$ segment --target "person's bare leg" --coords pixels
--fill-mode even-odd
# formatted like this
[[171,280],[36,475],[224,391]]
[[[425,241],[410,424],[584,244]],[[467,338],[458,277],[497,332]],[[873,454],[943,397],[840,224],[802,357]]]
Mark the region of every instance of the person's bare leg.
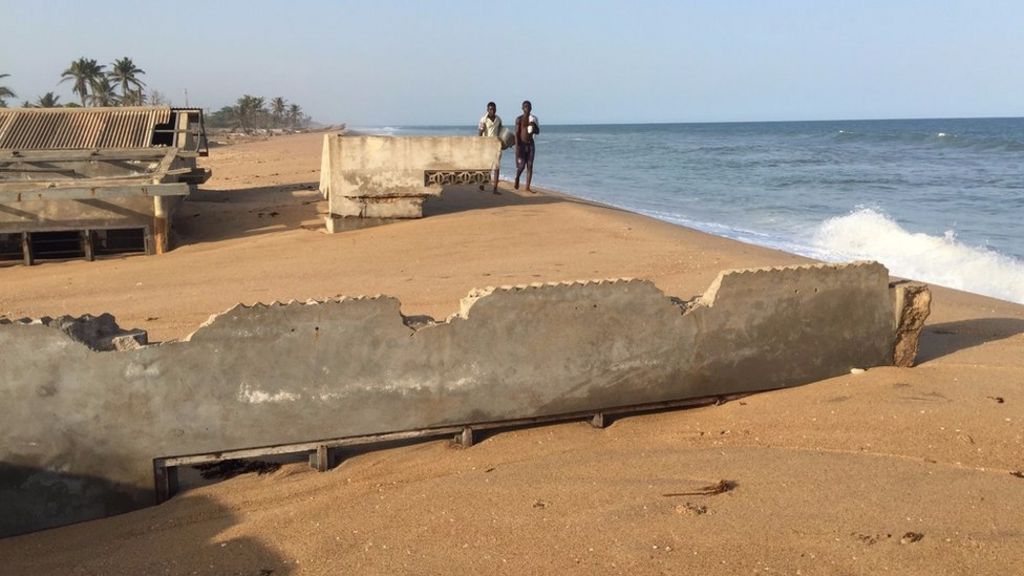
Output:
[[517,191],[520,186],[520,177],[525,167],[526,167],[525,162],[519,162],[517,158],[517,169],[514,183],[514,187]]
[[493,175],[493,185],[492,194],[501,194],[498,190],[498,186],[499,178],[500,168],[495,168]]
[[526,169],[527,176],[526,177],[526,183],[525,190],[529,192],[533,192],[531,189],[532,172],[533,170],[532,164],[527,164]]

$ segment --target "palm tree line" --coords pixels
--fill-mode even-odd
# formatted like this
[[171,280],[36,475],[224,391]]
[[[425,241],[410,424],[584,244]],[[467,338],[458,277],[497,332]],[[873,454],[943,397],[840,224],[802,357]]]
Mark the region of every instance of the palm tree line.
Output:
[[105,65],[101,65],[94,59],[82,57],[75,61],[62,73],[60,83],[72,81],[72,92],[78,95],[82,106],[136,106],[146,103],[143,88],[145,84],[139,77],[145,74],[145,71],[135,65],[131,58],[126,57],[114,60],[108,71]]
[[[107,67],[92,59],[83,57],[71,62],[68,68],[62,72],[60,83],[71,82],[72,92],[78,96],[80,103],[60,103],[60,96],[51,91],[39,97],[33,102],[23,101],[23,107],[48,108],[66,106],[72,107],[162,105],[168,103],[156,89],[147,94],[144,90],[146,84],[139,77],[146,74],[128,57],[117,59]],[[224,107],[208,116],[206,124],[214,128],[231,128],[249,132],[260,129],[300,129],[309,125],[311,119],[298,103],[291,103],[279,96],[269,99],[246,94],[239,98],[234,105]],[[0,107],[6,107],[6,99],[18,96],[12,89],[2,84],[9,74],[0,74]]]
[[[107,67],[98,63],[95,59],[82,57],[71,62],[68,68],[61,73],[61,80],[57,83],[72,82],[72,93],[79,95],[80,103],[60,104],[60,97],[51,91],[39,97],[35,102],[24,101],[23,107],[96,106],[135,106],[147,104],[147,97],[144,91],[145,83],[139,78],[146,73],[127,57],[117,59]],[[6,98],[12,98],[17,96],[9,87],[0,85],[0,107],[6,107]],[[154,96],[160,97],[155,91],[149,97],[151,105],[158,103],[152,101]],[[0,79],[7,78],[10,74],[0,74]]]
[[263,97],[258,97],[247,94],[240,97],[233,106],[226,106],[206,116],[206,125],[213,128],[233,128],[246,132],[250,132],[260,129],[300,129],[306,127],[311,119],[303,111],[300,105],[293,103],[288,103],[284,98],[279,96],[272,98],[269,102]]

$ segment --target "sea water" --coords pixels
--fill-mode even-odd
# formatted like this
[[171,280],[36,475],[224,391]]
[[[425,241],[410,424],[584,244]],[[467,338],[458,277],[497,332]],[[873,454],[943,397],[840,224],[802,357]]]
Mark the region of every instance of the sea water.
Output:
[[[687,124],[599,125],[543,125],[537,140],[534,184],[737,240],[830,261],[869,259],[885,264],[893,274],[1017,302],[1024,303],[1024,118]],[[368,129],[385,134],[475,134],[475,126]],[[503,154],[502,179],[511,179],[515,170],[511,149]]]

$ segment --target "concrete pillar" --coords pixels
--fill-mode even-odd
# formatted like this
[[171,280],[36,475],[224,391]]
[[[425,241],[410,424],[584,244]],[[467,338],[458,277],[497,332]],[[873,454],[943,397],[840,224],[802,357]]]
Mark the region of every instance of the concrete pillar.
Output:
[[157,254],[162,254],[166,252],[168,248],[169,227],[166,210],[165,198],[161,196],[153,196],[154,206],[153,231],[152,235],[153,239],[152,253]]
[[24,263],[27,267],[33,265],[33,257],[31,245],[31,234],[28,232],[22,232],[22,248]]
[[94,261],[94,248],[92,230],[87,229],[80,231],[84,256],[87,261]]

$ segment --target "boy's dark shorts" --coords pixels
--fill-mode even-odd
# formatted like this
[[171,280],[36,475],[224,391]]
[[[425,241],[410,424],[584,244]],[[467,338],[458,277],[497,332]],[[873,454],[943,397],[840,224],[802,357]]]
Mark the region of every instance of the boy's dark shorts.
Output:
[[517,165],[525,164],[532,167],[534,161],[535,149],[535,143],[531,142],[518,142],[516,145],[516,159]]

